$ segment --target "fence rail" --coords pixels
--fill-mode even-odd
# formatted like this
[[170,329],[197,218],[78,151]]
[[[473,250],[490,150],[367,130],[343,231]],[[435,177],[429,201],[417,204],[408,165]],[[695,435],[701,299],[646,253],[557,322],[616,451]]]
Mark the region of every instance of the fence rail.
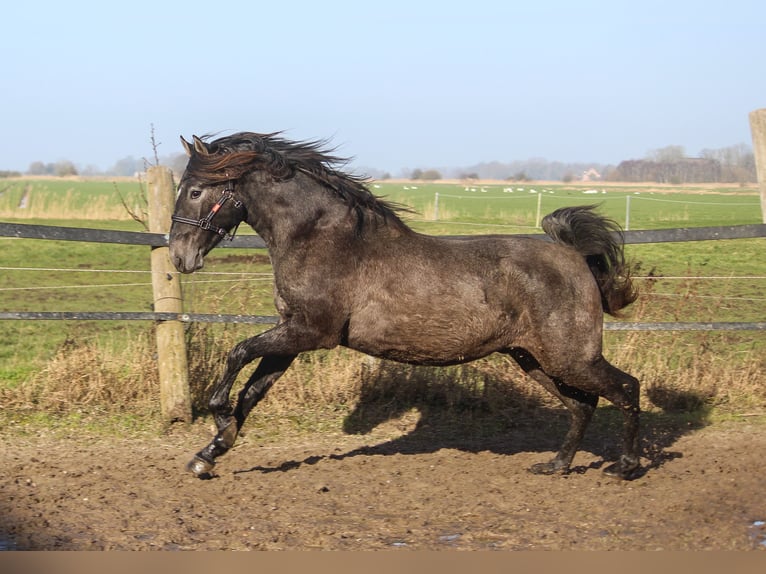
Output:
[[[154,247],[168,247],[168,235],[159,233],[107,230],[26,224],[0,222],[0,237],[13,237],[17,238],[104,243],[131,245],[144,245]],[[264,240],[256,235],[237,235],[232,242],[225,241],[218,245],[222,247],[249,248],[266,248]]]
[[231,323],[254,324],[276,324],[280,318],[273,316],[266,316],[223,314],[139,312],[23,312],[7,311],[9,312],[0,312],[0,320],[85,320],[89,321],[98,320],[135,321],[178,321],[184,323]]
[[[105,243],[132,245],[144,245],[154,247],[166,247],[168,243],[168,235],[159,233],[106,230],[0,222],[0,237]],[[766,237],[766,224],[749,224],[745,225],[709,227],[691,227],[668,229],[624,231],[623,235],[626,244],[638,244],[755,238]],[[266,248],[265,242],[258,235],[237,235],[232,242],[221,242],[218,247],[235,248]],[[546,239],[546,234],[513,234],[516,236]],[[447,237],[459,238],[472,236],[452,235]]]
[[[177,321],[183,323],[226,323],[249,324],[276,324],[280,318],[273,316],[265,316],[222,314],[131,312],[0,312],[0,320],[89,320],[146,321]],[[766,331],[766,322],[627,322],[605,321],[603,330],[612,331]]]

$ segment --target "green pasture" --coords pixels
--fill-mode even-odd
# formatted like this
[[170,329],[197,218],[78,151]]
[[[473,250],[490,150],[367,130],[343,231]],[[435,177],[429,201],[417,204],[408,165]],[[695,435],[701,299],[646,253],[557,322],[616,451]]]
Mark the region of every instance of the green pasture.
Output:
[[5,220],[22,220],[35,218],[73,220],[83,219],[90,220],[116,220],[129,219],[124,203],[136,214],[146,210],[141,181],[134,179],[119,178],[115,180],[92,179],[45,178],[43,179],[16,179],[0,180],[0,219]]
[[[565,205],[601,204],[602,211],[623,225],[630,200],[630,230],[761,223],[759,199],[755,190],[734,188],[652,191],[652,186],[542,185],[531,183],[480,185],[379,182],[371,184],[372,192],[413,209],[404,216],[416,230],[429,234],[539,233],[535,226],[539,200],[542,215]],[[148,247],[7,238],[0,238],[0,311],[151,311],[152,295]],[[766,238],[756,239],[626,246],[628,258],[640,264],[638,283],[643,294],[628,321],[765,321],[766,300]],[[127,214],[123,202],[140,214],[143,204],[141,183],[134,181],[0,180],[0,221],[142,231],[143,227]],[[264,250],[218,248],[207,257],[204,272],[183,277],[185,307],[187,312],[273,315],[271,269]],[[45,368],[49,359],[69,341],[98,341],[118,348],[139,334],[151,333],[152,325],[146,322],[4,321],[0,323],[0,386],[14,387]],[[729,345],[732,353],[762,353],[766,340],[762,332],[663,335],[674,340],[688,339],[690,352],[697,352],[705,336]],[[222,326],[214,328],[251,336],[259,326]],[[619,342],[626,335],[616,333],[605,336]]]
[[[492,232],[524,232],[537,224],[538,204],[542,215],[567,205],[598,204],[605,213],[625,227],[627,215],[630,229],[647,229],[749,224],[761,222],[759,196],[755,187],[663,186],[648,184],[539,184],[532,182],[513,182],[488,184],[387,182],[371,182],[370,188],[375,194],[413,210],[407,217],[414,227],[434,234],[468,234]],[[0,180],[0,218],[7,220],[40,219],[79,220],[129,220],[125,204],[136,214],[144,210],[143,187],[140,181],[123,178],[119,180],[48,178]]]
[[533,231],[539,224],[538,217],[562,207],[574,205],[599,205],[602,211],[623,226],[632,229],[652,229],[686,227],[723,226],[756,223],[761,223],[759,196],[755,189],[731,188],[703,188],[671,189],[648,185],[541,185],[533,183],[518,183],[475,185],[448,183],[391,183],[381,182],[373,184],[373,191],[389,200],[412,208],[415,212],[408,217],[416,229],[435,234],[517,233]]

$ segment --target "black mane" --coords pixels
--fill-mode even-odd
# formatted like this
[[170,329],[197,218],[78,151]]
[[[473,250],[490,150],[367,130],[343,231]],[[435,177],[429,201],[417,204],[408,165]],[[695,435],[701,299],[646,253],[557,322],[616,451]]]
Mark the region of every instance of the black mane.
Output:
[[[289,179],[299,172],[305,173],[321,184],[329,188],[353,210],[358,213],[360,226],[364,220],[363,211],[369,211],[379,216],[387,223],[403,229],[409,229],[396,213],[407,209],[375,196],[368,188],[366,178],[346,173],[337,168],[349,160],[331,154],[333,150],[326,149],[327,141],[293,141],[282,138],[280,132],[265,134],[242,132],[219,138],[206,143],[207,153],[192,152],[186,169],[188,174],[205,181],[215,182],[239,179],[246,174],[257,170],[266,171],[277,181]],[[204,141],[211,136],[203,136]]]

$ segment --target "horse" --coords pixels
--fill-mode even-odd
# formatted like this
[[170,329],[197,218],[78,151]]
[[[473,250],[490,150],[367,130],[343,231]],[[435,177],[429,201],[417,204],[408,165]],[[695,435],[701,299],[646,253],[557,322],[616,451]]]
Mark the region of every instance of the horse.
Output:
[[[179,183],[169,238],[169,255],[178,272],[191,273],[202,268],[205,256],[222,241],[231,240],[239,224],[246,221],[265,242],[274,272],[274,303],[280,319],[274,327],[235,345],[227,356],[225,367],[209,398],[209,408],[218,430],[213,439],[192,458],[186,468],[201,479],[210,477],[217,459],[232,448],[247,416],[301,352],[344,346],[376,357],[416,365],[448,366],[472,361],[497,352],[512,357],[528,375],[561,401],[570,414],[570,426],[558,451],[551,460],[534,464],[529,470],[537,474],[567,473],[601,396],[612,403],[623,413],[622,455],[603,470],[610,476],[629,480],[639,468],[639,380],[609,363],[602,354],[603,313],[616,316],[637,298],[619,225],[596,212],[596,206],[563,207],[545,216],[542,225],[548,239],[507,235],[484,235],[456,238],[431,236],[414,231],[402,218],[405,208],[372,194],[367,179],[343,171],[343,161],[321,140],[291,141],[278,132],[263,134],[243,132],[217,138],[193,136],[191,143],[180,137],[189,158]],[[234,402],[230,403],[231,390],[241,369],[257,359],[261,359]]]

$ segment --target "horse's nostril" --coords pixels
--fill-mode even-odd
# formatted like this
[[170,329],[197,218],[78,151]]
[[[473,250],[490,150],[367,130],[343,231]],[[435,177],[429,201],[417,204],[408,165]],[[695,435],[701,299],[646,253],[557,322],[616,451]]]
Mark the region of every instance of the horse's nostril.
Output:
[[171,262],[174,266],[179,272],[183,272],[183,260],[175,251],[171,245],[169,253],[169,257]]
[[202,267],[202,258],[198,255],[194,255],[190,257],[186,257],[170,252],[170,258],[172,263],[177,270],[182,273],[190,273]]

